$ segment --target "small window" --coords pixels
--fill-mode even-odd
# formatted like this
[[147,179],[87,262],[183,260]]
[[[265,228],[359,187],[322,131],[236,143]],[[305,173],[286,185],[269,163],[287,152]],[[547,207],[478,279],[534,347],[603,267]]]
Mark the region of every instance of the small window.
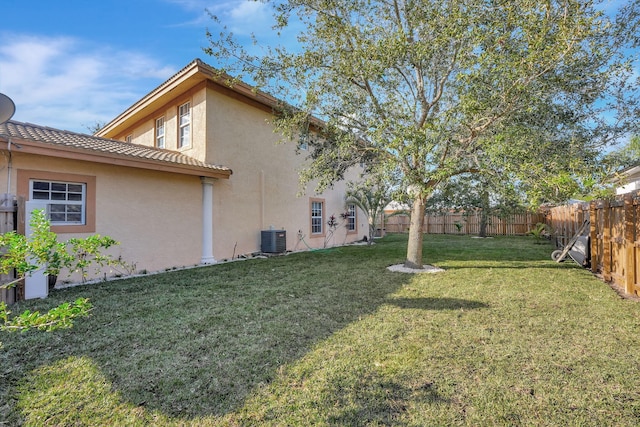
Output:
[[132,135],[127,135],[125,138],[125,142],[130,143],[132,142]]
[[156,119],[155,126],[155,133],[156,147],[159,148],[165,148],[165,128],[164,117],[163,117]]
[[311,201],[311,234],[322,234],[324,230],[323,227],[324,221],[323,217],[324,205],[324,201]]
[[190,134],[191,116],[190,103],[188,102],[179,107],[179,123],[178,121],[179,129],[178,148],[182,148],[190,146]]
[[356,231],[356,205],[354,204],[349,204],[347,207],[347,215],[346,219],[347,221],[346,228],[347,226],[347,231]]
[[47,205],[47,215],[52,225],[80,225],[85,224],[86,206],[86,183],[76,183],[36,180],[30,180],[30,195],[32,200],[50,201]]

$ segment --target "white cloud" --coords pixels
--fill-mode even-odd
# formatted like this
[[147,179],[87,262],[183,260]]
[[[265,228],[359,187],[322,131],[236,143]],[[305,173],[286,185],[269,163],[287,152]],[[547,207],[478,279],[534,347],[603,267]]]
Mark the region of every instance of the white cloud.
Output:
[[1,34],[3,42],[0,46],[0,91],[12,98],[16,105],[15,120],[87,133],[87,127],[98,121],[104,122],[110,120],[170,75],[177,70],[169,67],[142,53],[115,51],[107,47],[89,44],[83,41],[69,37],[50,37],[21,34]]
[[222,1],[202,0],[164,0],[170,3],[175,4],[192,13],[197,14],[192,21],[180,25],[210,26],[214,24],[207,11],[217,17],[221,22],[225,26],[236,35],[241,36],[248,36],[252,34],[257,34],[268,35],[273,33],[272,28],[274,21],[271,8],[268,4],[260,1],[250,0],[230,0]]
[[272,32],[273,20],[272,13],[266,3],[246,1],[238,4],[233,8],[229,10],[225,17],[229,18],[229,28],[236,33],[244,35],[255,34],[267,32]]

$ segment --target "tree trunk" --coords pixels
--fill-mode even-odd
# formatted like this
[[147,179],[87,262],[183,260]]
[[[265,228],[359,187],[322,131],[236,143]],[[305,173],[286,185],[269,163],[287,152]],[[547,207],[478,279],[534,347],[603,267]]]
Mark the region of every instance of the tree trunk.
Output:
[[425,211],[425,201],[421,197],[417,197],[414,201],[411,213],[409,235],[407,251],[407,257],[404,266],[410,268],[419,269],[423,268],[422,258],[423,236],[423,222]]
[[369,235],[367,245],[371,245],[373,242],[375,235],[376,223],[375,225],[375,220],[374,218],[373,223],[369,223]]
[[487,227],[489,218],[490,208],[489,204],[490,204],[488,191],[483,190],[481,194],[481,203],[480,222],[480,226],[479,237],[483,238],[487,237]]

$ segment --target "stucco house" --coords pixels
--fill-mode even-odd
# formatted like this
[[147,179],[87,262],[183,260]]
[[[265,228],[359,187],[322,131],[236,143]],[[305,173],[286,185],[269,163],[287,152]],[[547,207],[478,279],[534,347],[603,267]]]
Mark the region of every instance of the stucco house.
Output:
[[640,190],[640,166],[634,166],[625,169],[617,174],[613,181],[615,182],[616,186],[616,194],[619,195]]
[[[353,206],[344,206],[345,182],[340,182],[322,194],[313,194],[312,190],[300,197],[298,171],[306,160],[305,152],[292,143],[281,143],[270,122],[277,99],[238,82],[231,86],[215,69],[196,59],[107,124],[94,136],[12,121],[0,125],[0,149],[5,170],[0,172],[0,188],[6,188],[5,205],[13,201],[44,204],[48,209],[53,229],[63,239],[96,233],[112,237],[122,243],[114,250],[139,271],[153,272],[179,267],[213,263],[264,250],[265,239],[276,238],[278,245],[269,252],[295,251],[349,243],[359,239],[359,230],[367,231],[366,217]],[[331,214],[338,218],[339,226],[332,230],[327,223]],[[357,179],[360,172],[354,170],[349,179]]]

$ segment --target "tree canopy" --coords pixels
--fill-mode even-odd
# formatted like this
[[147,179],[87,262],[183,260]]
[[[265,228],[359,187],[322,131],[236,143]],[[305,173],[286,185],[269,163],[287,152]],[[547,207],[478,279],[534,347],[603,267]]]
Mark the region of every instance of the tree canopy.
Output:
[[622,47],[633,41],[623,22],[618,25],[598,8],[597,2],[579,0],[463,0],[441,1],[402,0],[284,0],[265,2],[273,5],[277,31],[294,25],[301,28],[296,47],[274,46],[257,56],[248,54],[224,29],[219,38],[209,34],[210,46],[205,50],[216,57],[228,73],[253,80],[257,86],[289,101],[276,112],[274,123],[283,138],[302,141],[310,146],[308,167],[301,173],[302,182],[315,182],[319,191],[341,178],[351,166],[365,162],[370,174],[401,173],[402,185],[414,199],[406,266],[422,267],[422,219],[427,198],[442,184],[459,175],[489,171],[508,180],[519,180],[528,193],[542,201],[589,168],[604,148],[632,126],[637,110],[632,68]]

